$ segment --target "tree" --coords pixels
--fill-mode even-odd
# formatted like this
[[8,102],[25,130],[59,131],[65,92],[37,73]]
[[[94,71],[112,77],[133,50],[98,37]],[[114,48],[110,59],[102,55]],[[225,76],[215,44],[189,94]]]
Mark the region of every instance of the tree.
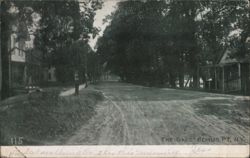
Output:
[[[140,1],[128,1],[119,3],[118,10],[114,13],[112,21],[110,25],[106,30],[102,39],[99,40],[99,47],[98,51],[107,57],[103,59],[108,60],[110,68],[124,80],[131,82],[135,82],[154,85],[163,84],[168,80],[173,88],[175,86],[175,82],[178,75],[183,86],[184,74],[184,68],[185,62],[184,57],[185,53],[191,53],[190,49],[196,47],[194,24],[195,8],[194,3],[187,3],[183,2],[173,3],[167,3],[164,1],[148,1],[144,2]],[[177,71],[173,68],[177,66]]]
[[[247,9],[247,1],[241,0],[243,1],[204,1],[199,3],[198,14],[199,15],[196,22],[198,27],[196,34],[197,40],[200,46],[200,53],[198,54],[199,58],[199,65],[205,66],[208,64],[217,64],[218,60],[225,51],[227,49],[234,49],[236,53],[231,55],[232,58],[245,58],[246,52],[244,48],[244,41],[247,37],[249,33],[247,33],[249,29],[249,12]],[[204,81],[205,74],[201,73]],[[236,34],[232,35],[234,31]]]
[[[9,68],[10,56],[8,50],[8,43],[11,31],[11,26],[16,20],[18,25],[19,30],[18,37],[21,38],[28,35],[26,30],[33,24],[31,15],[35,12],[41,16],[40,26],[38,27],[38,31],[35,35],[36,37],[35,42],[35,46],[39,49],[43,51],[43,61],[44,65],[49,65],[57,63],[56,59],[63,58],[61,55],[65,54],[65,48],[79,39],[87,41],[90,34],[97,35],[98,29],[94,28],[93,24],[95,12],[98,8],[99,10],[102,5],[102,0],[86,0],[79,2],[75,0],[55,1],[29,1],[5,0],[1,2],[1,54],[2,82],[2,98],[10,97],[10,72],[9,74],[10,66]],[[83,9],[80,12],[80,6]]]
[[167,65],[169,62],[170,72],[170,79],[172,87],[175,87],[175,81],[178,77],[180,87],[184,87],[184,75],[188,73],[193,76],[194,82],[194,86],[197,87],[198,78],[197,73],[198,66],[197,63],[198,63],[197,59],[198,47],[195,35],[197,27],[195,21],[196,14],[197,8],[197,4],[195,1],[189,2],[183,1],[174,2],[170,3],[169,12],[166,18],[167,31],[169,36],[168,39],[169,43],[168,48],[173,51],[169,53],[165,53],[168,60],[166,61]]
[[[147,14],[154,9],[157,9],[158,6],[161,11],[161,7],[160,4],[166,4],[164,3],[158,3],[152,2],[152,6],[150,8],[150,4],[139,1],[127,1],[119,4],[119,9],[114,13],[112,22],[110,26],[106,30],[102,39],[100,39],[98,43],[99,47],[98,51],[103,57],[103,59],[107,59],[108,67],[116,74],[120,76],[122,80],[125,80],[131,82],[144,82],[149,84],[149,80],[153,81],[154,69],[158,68],[153,64],[158,61],[159,53],[157,55],[147,49],[150,49],[149,45],[153,48],[155,41],[150,39],[152,37],[156,37],[161,32],[156,29],[158,28],[150,26],[158,23],[152,21],[156,15],[144,15]],[[149,5],[146,8],[145,5]],[[156,18],[156,20],[160,20]]]
[[[233,39],[229,36],[236,28],[242,30],[240,37],[236,46],[243,48],[244,40],[249,36],[249,13],[246,7],[246,1],[194,1],[190,2],[182,1],[141,1],[137,1],[124,1],[119,3],[117,11],[110,16],[112,19],[110,26],[107,27],[102,38],[98,42],[98,52],[103,59],[103,63],[107,63],[108,68],[114,73],[120,76],[122,80],[135,83],[151,85],[162,85],[167,84],[172,87],[176,87],[176,81],[178,81],[180,87],[184,87],[184,76],[188,75],[193,78],[193,84],[194,88],[199,88],[199,80],[202,73],[199,66],[204,66],[210,63],[215,64],[225,49],[232,45]],[[241,52],[247,52],[243,50]]]
[[[240,1],[236,1],[208,2],[210,1],[201,3],[201,10],[206,12],[202,17],[200,23],[200,29],[198,33],[203,40],[203,44],[208,46],[211,49],[213,49],[209,56],[213,58],[208,60],[215,62],[218,55],[211,56],[216,52],[219,53],[225,48],[230,48],[243,47],[244,42],[249,34],[249,8],[247,8],[248,1],[242,0]],[[238,32],[235,36],[231,36],[231,32]],[[240,50],[238,53],[242,55]],[[238,41],[238,43],[234,42]]]
[[10,54],[8,46],[8,42],[9,42],[13,24],[17,26],[18,30],[18,38],[24,38],[28,35],[27,28],[27,27],[31,25],[32,21],[31,15],[33,12],[30,8],[31,4],[25,1],[21,3],[18,1],[3,0],[5,1],[1,1],[1,62],[2,76],[1,85],[2,89],[1,98],[4,99],[10,96],[11,94],[10,75]]
[[[77,67],[74,66],[75,62],[75,56],[87,52],[81,52],[73,50],[67,48],[72,48],[72,45],[78,47],[73,43],[79,43],[76,41],[84,41],[80,44],[86,45],[91,33],[95,35],[97,33],[97,29],[93,27],[95,11],[101,7],[102,2],[98,0],[93,1],[83,1],[80,3],[75,0],[69,0],[65,1],[44,1],[40,2],[41,9],[37,11],[41,15],[40,26],[36,34],[35,42],[35,46],[42,50],[43,54],[43,61],[46,66],[56,66],[57,76],[58,80],[64,82],[73,80],[73,73]],[[67,76],[65,73],[66,71],[68,74]]]

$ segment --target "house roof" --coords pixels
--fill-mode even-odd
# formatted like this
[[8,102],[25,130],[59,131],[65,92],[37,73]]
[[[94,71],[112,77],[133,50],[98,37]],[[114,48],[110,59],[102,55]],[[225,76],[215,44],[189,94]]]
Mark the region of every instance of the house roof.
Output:
[[250,56],[246,56],[245,58],[241,58],[231,57],[232,54],[236,52],[236,50],[232,49],[226,49],[219,59],[217,63],[219,65],[231,64],[236,63],[241,63],[250,62]]
[[220,56],[218,61],[217,62],[218,65],[229,64],[235,63],[239,63],[250,62],[250,51],[249,53],[250,47],[250,37],[247,37],[245,43],[245,45],[247,48],[246,56],[243,58],[232,57],[233,54],[237,52],[237,50],[235,49],[225,48],[225,49],[221,54],[221,56]]
[[219,60],[218,64],[226,64],[240,62],[239,59],[233,58],[230,57],[231,54],[235,52],[236,51],[230,50],[227,49],[223,54]]

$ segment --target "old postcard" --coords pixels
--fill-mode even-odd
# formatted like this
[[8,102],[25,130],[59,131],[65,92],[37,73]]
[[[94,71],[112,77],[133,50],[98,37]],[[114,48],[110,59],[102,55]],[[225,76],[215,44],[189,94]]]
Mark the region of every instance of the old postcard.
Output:
[[57,157],[249,157],[250,128],[250,0],[95,0],[1,0],[1,10],[0,96],[0,157],[22,157],[26,158]]

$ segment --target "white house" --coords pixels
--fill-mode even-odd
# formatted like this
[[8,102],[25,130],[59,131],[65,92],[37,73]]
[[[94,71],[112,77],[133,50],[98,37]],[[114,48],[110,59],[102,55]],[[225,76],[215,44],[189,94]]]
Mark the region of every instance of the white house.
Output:
[[10,61],[11,82],[11,87],[13,88],[24,87],[27,82],[27,76],[26,57],[26,51],[27,49],[26,42],[24,42],[28,39],[18,38],[17,31],[17,27],[14,25],[12,25],[12,32],[9,39],[9,53],[11,54]]
[[11,37],[10,42],[11,40],[11,45],[10,49],[11,57],[10,67],[11,71],[11,82],[12,88],[21,86],[25,84],[26,76],[25,59],[25,53],[23,50],[23,41],[17,41],[16,38],[17,40],[16,34],[12,34]]

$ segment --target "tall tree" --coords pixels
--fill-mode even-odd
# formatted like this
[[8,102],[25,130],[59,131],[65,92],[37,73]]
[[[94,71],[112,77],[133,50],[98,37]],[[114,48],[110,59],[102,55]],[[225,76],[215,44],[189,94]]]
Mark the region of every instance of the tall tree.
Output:
[[[98,52],[104,61],[110,69],[124,80],[136,83],[157,85],[168,84],[172,87],[176,87],[176,81],[179,81],[180,88],[184,86],[184,75],[186,74],[193,77],[193,86],[198,87],[201,73],[199,69],[208,63],[215,64],[225,49],[231,45],[230,41],[234,41],[229,35],[237,29],[243,30],[240,33],[240,39],[236,45],[243,48],[244,40],[248,37],[249,23],[249,13],[244,5],[246,5],[246,1],[194,1],[190,2],[182,1],[166,1],[162,0],[156,1],[138,1],[123,1],[119,3],[117,11],[112,16],[112,21],[105,31],[103,36],[98,43]],[[238,51],[242,53],[247,51]]]
[[27,28],[32,22],[31,14],[33,13],[32,9],[30,9],[30,5],[27,1],[23,1],[21,4],[20,1],[16,1],[4,0],[5,1],[1,1],[1,50],[1,62],[2,76],[1,85],[2,89],[1,98],[4,99],[10,96],[11,94],[11,89],[10,81],[11,77],[10,70],[10,59],[9,44],[10,36],[12,32],[12,26],[15,25],[18,29],[18,39],[23,38],[28,35],[27,34]]
[[[168,79],[173,88],[175,85],[176,78],[179,76],[182,86],[184,81],[184,62],[188,59],[184,59],[185,53],[193,53],[196,45],[195,36],[195,27],[194,20],[196,11],[194,3],[181,2],[171,3],[166,3],[166,1],[129,1],[120,3],[118,9],[114,15],[111,24],[106,31],[103,38],[104,40],[100,39],[99,44],[99,52],[103,54],[108,53],[103,56],[110,56],[108,63],[114,71],[116,73],[123,79],[134,82],[144,82],[155,85],[158,84],[162,84]],[[174,67],[179,69],[174,69]]]
[[[202,51],[200,55],[203,62],[202,64],[206,64],[208,61],[215,64],[217,62],[218,58],[223,52],[226,48],[231,48],[236,46],[241,48],[244,44],[243,40],[244,41],[249,34],[249,11],[247,7],[247,1],[243,0],[239,1],[204,1],[199,3],[199,17],[197,20],[198,27],[197,34],[197,38],[201,45]],[[242,39],[242,41],[238,40],[238,43],[232,44],[235,42],[234,38],[229,35],[233,32],[238,32],[237,34],[236,39]],[[240,54],[240,51],[236,51]]]
[[[71,47],[75,43],[79,40],[83,41],[81,45],[85,45],[90,37],[90,34],[97,34],[97,29],[93,26],[95,11],[101,7],[102,2],[98,0],[86,0],[79,3],[78,1],[74,0],[66,0],[64,1],[44,1],[40,2],[41,9],[38,11],[41,17],[40,26],[36,34],[35,42],[35,46],[42,50],[43,54],[44,63],[48,66],[55,66],[56,68],[58,80],[61,81],[72,80],[72,78],[75,67],[73,66],[76,62],[74,58],[74,53],[88,53],[86,52],[73,52],[72,49],[66,49]],[[63,74],[67,69],[68,75]]]

